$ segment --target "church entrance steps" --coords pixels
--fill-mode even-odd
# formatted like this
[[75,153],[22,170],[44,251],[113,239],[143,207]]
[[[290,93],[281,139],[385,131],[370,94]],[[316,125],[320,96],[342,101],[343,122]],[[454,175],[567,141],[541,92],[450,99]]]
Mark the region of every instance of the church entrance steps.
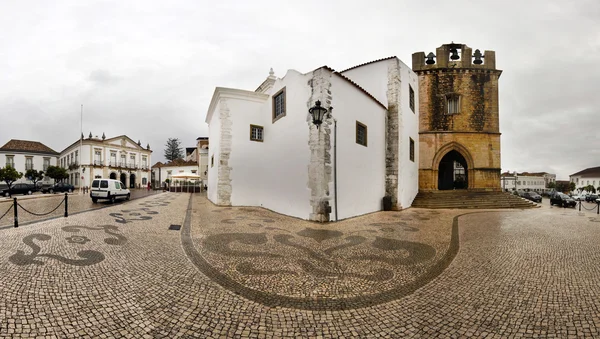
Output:
[[428,191],[426,192],[420,191],[413,202],[412,207],[436,209],[521,209],[539,207],[534,203],[509,193],[493,191],[457,190],[448,190],[446,191]]

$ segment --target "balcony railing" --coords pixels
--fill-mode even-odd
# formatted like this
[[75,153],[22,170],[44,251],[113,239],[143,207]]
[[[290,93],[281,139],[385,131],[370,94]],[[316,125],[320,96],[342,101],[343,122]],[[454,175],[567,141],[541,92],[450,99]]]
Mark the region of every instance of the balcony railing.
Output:
[[148,165],[146,164],[142,164],[141,167],[142,170],[148,170]]
[[131,169],[137,169],[137,165],[134,163],[129,163],[127,167]]
[[104,162],[101,160],[94,160],[94,165],[97,166],[103,166]]

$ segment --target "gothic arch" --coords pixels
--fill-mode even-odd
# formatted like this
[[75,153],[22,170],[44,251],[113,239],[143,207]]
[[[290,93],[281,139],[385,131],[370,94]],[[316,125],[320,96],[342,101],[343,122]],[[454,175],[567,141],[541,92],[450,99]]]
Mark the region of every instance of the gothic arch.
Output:
[[[461,144],[453,141],[448,143],[440,148],[437,152],[433,158],[432,168],[434,176],[434,178],[439,180],[439,172],[440,164],[446,155],[454,151],[458,153],[465,160],[467,169],[466,175],[467,179],[467,188],[474,188],[474,181],[475,177],[474,172],[474,162],[472,157],[468,149]],[[438,190],[440,185],[438,181]]]

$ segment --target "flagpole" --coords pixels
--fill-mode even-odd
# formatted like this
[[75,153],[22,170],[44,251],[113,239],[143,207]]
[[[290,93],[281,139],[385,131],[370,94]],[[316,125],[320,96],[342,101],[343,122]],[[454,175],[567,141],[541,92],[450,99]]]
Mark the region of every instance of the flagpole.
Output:
[[80,126],[81,127],[80,142],[80,152],[79,150],[80,156],[80,160],[79,158],[80,163],[80,167],[81,171],[80,170],[81,176],[81,181],[77,180],[80,182],[80,194],[83,194],[83,174],[84,169],[83,168],[83,155],[82,151],[83,133],[82,125],[83,117],[83,104],[81,104]]

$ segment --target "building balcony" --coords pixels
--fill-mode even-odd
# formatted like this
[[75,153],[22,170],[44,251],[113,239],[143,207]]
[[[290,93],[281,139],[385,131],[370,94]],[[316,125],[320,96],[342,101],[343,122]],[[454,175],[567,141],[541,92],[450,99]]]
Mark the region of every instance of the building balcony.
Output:
[[104,161],[100,160],[94,160],[93,165],[96,166],[102,166],[104,165]]

